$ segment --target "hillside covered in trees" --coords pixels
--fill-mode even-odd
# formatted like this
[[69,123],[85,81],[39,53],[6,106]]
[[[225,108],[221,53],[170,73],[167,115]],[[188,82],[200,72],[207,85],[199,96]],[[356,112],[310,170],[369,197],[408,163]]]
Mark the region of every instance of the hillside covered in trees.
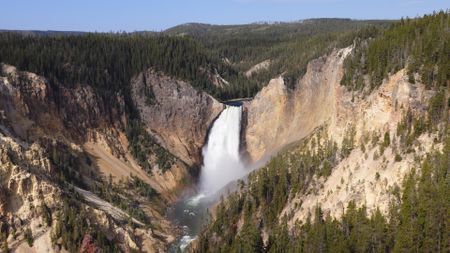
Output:
[[[344,214],[339,220],[323,213],[319,204],[314,212],[307,218],[306,222],[299,222],[289,229],[286,216],[279,217],[283,207],[292,195],[303,191],[313,174],[321,175],[320,164],[322,154],[308,156],[295,154],[290,157],[283,155],[276,158],[265,167],[251,176],[247,184],[242,183],[240,192],[232,194],[220,203],[214,220],[201,235],[195,252],[393,252],[448,252],[450,243],[448,235],[449,227],[448,218],[450,189],[448,172],[450,145],[450,140],[447,136],[444,152],[430,154],[420,165],[419,169],[406,177],[402,187],[403,191],[392,192],[398,200],[393,204],[387,217],[379,212],[368,213],[365,207],[356,207],[354,203],[349,203]],[[268,243],[264,245],[261,233],[262,229],[269,234]],[[288,159],[301,161],[299,166],[290,167],[294,164],[286,164]],[[241,219],[245,221],[241,229],[237,231],[237,224]],[[289,172],[286,168],[294,168]]]
[[[253,66],[266,60],[271,60],[271,64],[266,70],[256,73],[250,77],[248,81],[251,86],[251,95],[265,85],[271,79],[283,74],[292,85],[306,70],[307,63],[311,60],[331,52],[332,48],[341,48],[351,45],[355,37],[365,37],[373,35],[365,30],[382,29],[389,25],[390,21],[376,20],[362,21],[347,19],[325,19],[311,19],[288,23],[260,23],[245,25],[226,25],[190,24],[182,25],[166,30],[166,34],[192,37],[215,55],[228,62],[240,72],[245,72]],[[237,87],[230,87],[232,95]]]
[[133,76],[148,68],[153,68],[157,71],[161,71],[169,75],[191,82],[197,89],[206,91],[219,97],[224,95],[211,83],[209,74],[219,72],[225,79],[234,80],[238,78],[237,72],[207,55],[199,44],[192,39],[162,36],[129,35],[113,34],[86,34],[74,36],[70,35],[64,36],[33,36],[11,33],[1,33],[0,38],[0,62],[13,65],[21,70],[33,72],[46,77],[56,92],[59,86],[72,87],[76,85],[90,85],[102,96],[106,98],[118,92],[124,94],[126,98],[130,100],[130,81]]
[[386,30],[376,31],[372,34],[378,34],[369,43],[361,37],[357,39],[355,45],[355,52],[352,57],[346,58],[346,72],[341,84],[349,87],[349,89],[360,90],[366,87],[364,78],[368,76],[370,90],[379,86],[388,75],[394,73],[403,68],[407,67],[409,79],[413,83],[416,79],[415,74],[418,74],[418,79],[430,88],[438,89],[441,87],[448,87],[450,78],[450,16],[448,12],[441,12],[430,15],[426,15],[419,19],[403,19],[399,22],[393,24]]
[[[384,27],[389,22],[381,21],[355,21],[347,19],[319,19],[290,23],[231,26],[214,26],[194,24],[175,27],[161,33],[104,34],[74,33],[0,32],[0,62],[16,66],[20,70],[34,72],[47,78],[56,92],[59,86],[91,85],[98,93],[106,98],[118,92],[124,94],[129,104],[129,82],[133,76],[148,68],[152,68],[174,77],[188,81],[196,88],[206,92],[221,100],[254,96],[270,79],[283,74],[293,82],[304,72],[309,61],[327,53],[336,47],[342,47],[350,45],[359,30],[369,27]],[[248,78],[243,75],[251,66],[271,58],[274,62],[269,69]],[[217,74],[229,83],[221,86],[213,84],[213,79]]]
[[[439,12],[416,19],[406,19],[393,24],[387,30],[365,29],[355,41],[354,53],[345,60],[344,67],[345,75],[341,82],[354,97],[359,96],[363,101],[373,91],[377,89],[390,76],[405,68],[410,84],[420,83],[432,95],[427,103],[414,112],[408,109],[397,126],[394,134],[371,132],[362,135],[361,139],[355,139],[354,127],[347,131],[339,144],[328,138],[325,130],[318,129],[300,143],[277,155],[263,168],[250,174],[246,180],[239,183],[239,190],[222,199],[214,211],[211,223],[206,226],[193,247],[193,252],[396,252],[446,252],[450,250],[449,232],[450,192],[450,138],[449,109],[450,105],[449,90],[449,31],[449,12]],[[393,159],[391,165],[400,162],[408,156],[413,156],[412,167],[400,184],[389,189],[390,201],[386,212],[382,212],[377,208],[369,211],[365,205],[357,205],[352,201],[342,207],[342,214],[338,217],[322,210],[320,201],[316,200],[315,209],[302,220],[289,210],[302,210],[302,197],[321,190],[338,164],[346,160],[355,150],[363,154],[353,168],[343,167],[345,171],[368,170],[362,166],[365,161]],[[433,149],[424,156],[419,155],[418,149],[422,149],[419,139],[425,135],[432,136]],[[352,176],[351,172],[349,178],[342,177],[333,191],[339,191]],[[389,159],[384,153],[388,147],[394,152]],[[348,195],[356,194],[356,188],[346,189]],[[374,182],[382,180],[377,171]],[[388,166],[380,169],[381,171],[395,169]],[[366,155],[370,148],[374,157]]]

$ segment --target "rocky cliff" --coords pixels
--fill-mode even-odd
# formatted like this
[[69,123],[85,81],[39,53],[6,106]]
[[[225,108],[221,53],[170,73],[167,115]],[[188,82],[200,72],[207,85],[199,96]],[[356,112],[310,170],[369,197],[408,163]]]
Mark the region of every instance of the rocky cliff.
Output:
[[[367,96],[350,92],[340,85],[334,87],[335,92],[334,107],[331,116],[323,125],[326,132],[325,135],[342,147],[344,138],[351,134],[355,144],[348,156],[340,160],[327,178],[314,177],[304,194],[300,194],[291,200],[286,207],[283,213],[291,215],[291,226],[298,220],[305,220],[319,202],[324,212],[334,217],[340,217],[350,202],[354,202],[358,206],[366,206],[369,215],[378,209],[384,214],[388,213],[390,204],[394,199],[393,191],[401,185],[404,179],[416,166],[418,160],[424,159],[429,152],[442,150],[442,143],[432,143],[436,138],[435,134],[423,133],[414,140],[414,146],[405,151],[402,141],[398,134],[398,128],[407,113],[418,115],[426,114],[428,101],[435,92],[425,89],[424,85],[418,82],[410,84],[405,70],[401,70],[384,81],[382,85]],[[306,140],[313,141],[314,137],[307,136]],[[385,138],[381,141],[373,141],[377,138]]]
[[314,129],[322,124],[331,118],[336,104],[336,87],[338,87],[343,74],[342,69],[343,61],[351,49],[349,48],[342,50],[335,50],[328,56],[319,58],[310,62],[308,65],[306,74],[299,80],[294,89],[288,89],[284,83],[282,77],[271,80],[268,85],[259,92],[253,100],[244,104],[244,109],[247,113],[247,127],[245,131],[246,147],[251,160],[257,161],[267,155],[273,154],[286,145],[299,140],[309,134]]
[[[133,81],[133,86],[151,83],[138,81],[146,74],[151,82],[155,103],[153,107],[145,107],[140,120],[148,124],[148,129],[157,140],[180,159],[173,159],[166,169],[159,168],[157,154],[153,149],[158,146],[150,146],[146,158],[149,168],[143,168],[130,151],[129,125],[123,94],[117,93],[107,101],[90,86],[86,84],[52,87],[45,78],[32,73],[19,71],[15,67],[2,64],[0,75],[0,171],[1,175],[0,190],[0,218],[2,230],[6,235],[0,243],[7,243],[9,248],[22,252],[52,251],[69,247],[71,243],[79,243],[78,247],[93,249],[110,240],[124,251],[164,252],[167,246],[174,238],[175,228],[164,217],[166,204],[176,200],[181,188],[191,181],[187,165],[200,165],[200,149],[205,141],[209,125],[222,109],[221,105],[209,96],[193,89],[189,84],[160,76],[151,79],[153,72],[144,72]],[[81,217],[79,222],[88,222],[86,226],[77,232],[82,232],[80,241],[69,242],[63,238],[70,230],[62,219],[68,219],[68,209],[90,214]],[[89,231],[98,231],[106,235],[108,241],[98,241],[98,234],[90,234]],[[135,94],[139,106],[142,97]],[[53,217],[50,222],[46,216]],[[41,213],[42,206],[46,212]]]
[[223,109],[223,105],[206,93],[195,90],[192,86],[185,82],[168,77],[161,73],[157,73],[151,69],[138,75],[132,82],[132,90],[133,98],[139,111],[141,119],[145,124],[147,128],[158,140],[160,144],[176,156],[190,165],[201,165],[201,149],[206,140],[208,131],[211,124]]
[[[327,56],[322,57],[309,63],[306,74],[301,78],[293,90],[289,89],[285,86],[281,77],[274,79],[251,101],[244,104],[248,116],[245,137],[248,155],[254,161],[276,153],[281,149],[300,140],[308,142],[308,147],[313,153],[320,138],[326,137],[342,148],[344,137],[350,133],[355,141],[355,147],[345,159],[339,160],[327,178],[316,177],[310,182],[305,194],[299,194],[289,201],[283,213],[290,217],[291,226],[298,220],[305,220],[309,213],[313,212],[319,202],[324,212],[338,218],[351,200],[359,206],[365,205],[370,213],[378,208],[384,213],[388,211],[393,189],[401,184],[404,177],[413,169],[415,158],[422,157],[433,150],[438,150],[442,148],[441,144],[433,144],[434,135],[424,134],[415,140],[414,150],[401,155],[400,140],[395,137],[398,125],[408,112],[418,116],[426,114],[428,101],[434,92],[426,89],[420,82],[410,83],[404,69],[390,75],[381,86],[370,92],[361,92],[349,91],[339,84],[343,73],[343,60],[352,51],[351,48],[336,50]],[[387,135],[390,141],[381,152],[378,144],[369,144],[369,139]],[[318,136],[312,134],[321,129]]]

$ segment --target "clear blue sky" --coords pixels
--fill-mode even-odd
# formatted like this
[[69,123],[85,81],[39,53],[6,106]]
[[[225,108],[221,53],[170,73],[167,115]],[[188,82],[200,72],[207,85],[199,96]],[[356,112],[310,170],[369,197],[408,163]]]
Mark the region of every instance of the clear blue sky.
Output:
[[433,10],[446,9],[450,8],[450,0],[157,0],[37,0],[5,0],[1,2],[0,29],[41,30],[106,31],[122,31],[161,30],[180,24],[188,22],[197,22],[217,24],[233,24],[250,23],[258,21],[292,21],[301,19],[323,17],[344,17],[358,19],[396,19],[407,16],[412,17],[432,12]]

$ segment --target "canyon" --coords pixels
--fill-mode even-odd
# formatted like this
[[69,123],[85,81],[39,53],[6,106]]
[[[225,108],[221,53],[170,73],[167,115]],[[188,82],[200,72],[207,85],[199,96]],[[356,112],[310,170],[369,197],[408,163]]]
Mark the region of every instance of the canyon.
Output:
[[[33,210],[44,206],[56,214],[65,195],[70,193],[70,186],[50,175],[58,172],[60,166],[66,167],[70,176],[83,181],[88,189],[93,187],[100,177],[111,178],[113,182],[119,184],[127,181],[130,176],[138,178],[152,187],[160,196],[156,203],[145,201],[138,197],[134,197],[159,228],[150,230],[142,229],[135,230],[121,224],[129,218],[128,214],[85,189],[76,190],[87,200],[79,203],[83,209],[89,210],[92,219],[103,229],[114,231],[110,236],[115,236],[125,250],[133,249],[153,252],[163,250],[170,241],[174,240],[174,228],[164,216],[164,206],[176,200],[180,190],[192,183],[192,166],[200,164],[202,146],[210,124],[222,109],[222,105],[206,94],[197,92],[188,83],[176,81],[155,73],[150,70],[138,76],[133,82],[136,86],[143,85],[142,80],[144,74],[148,75],[146,80],[152,80],[153,89],[160,102],[155,107],[147,108],[137,96],[136,101],[144,118],[148,119],[148,132],[178,158],[166,171],[153,165],[151,174],[145,172],[130,152],[128,139],[124,129],[127,117],[123,107],[123,98],[119,93],[114,99],[119,106],[111,109],[103,107],[103,100],[88,86],[59,90],[59,97],[55,96],[45,78],[32,73],[18,71],[15,67],[3,64],[0,83],[2,199],[1,206],[2,214],[16,233],[8,238],[10,248],[15,249],[19,252],[41,251],[43,247],[53,251],[51,240],[51,231],[55,229],[56,221],[46,226],[40,213]],[[33,248],[29,248],[24,240],[26,227],[30,228],[35,241]],[[156,164],[154,156],[148,158],[152,164]],[[143,227],[140,221],[134,219],[138,226]],[[192,119],[190,127],[185,119]],[[171,101],[169,94],[175,94]],[[57,97],[61,102],[57,107]],[[164,79],[166,85],[160,86]],[[191,111],[183,110],[190,107]]]
[[[152,69],[141,72],[130,81],[132,98],[144,130],[155,142],[154,147],[162,147],[173,156],[168,168],[162,168],[158,162],[158,153],[151,151],[147,161],[151,166],[146,170],[131,152],[129,135],[127,135],[128,116],[124,106],[124,96],[119,93],[110,98],[116,106],[111,108],[105,107],[105,99],[98,96],[89,85],[78,85],[72,88],[60,88],[56,94],[44,77],[18,70],[13,66],[2,64],[0,83],[0,157],[1,173],[0,212],[4,223],[15,231],[6,239],[10,248],[22,252],[53,252],[63,247],[60,238],[54,236],[58,222],[47,223],[39,210],[51,210],[56,219],[65,195],[78,194],[82,197],[76,202],[99,227],[118,242],[123,251],[165,252],[181,233],[165,214],[167,207],[182,199],[185,194],[195,193],[197,179],[207,180],[208,176],[199,171],[202,165],[209,166],[210,162],[201,151],[220,153],[221,147],[212,151],[206,145],[211,131],[222,115],[229,113],[231,109],[203,91],[198,91],[188,83]],[[313,140],[318,132],[340,145],[349,129],[353,129],[356,146],[366,145],[368,150],[353,149],[347,158],[340,160],[327,179],[315,177],[310,184],[306,194],[295,196],[283,209],[283,214],[289,216],[289,226],[304,220],[320,201],[325,213],[338,218],[350,202],[360,206],[364,205],[371,211],[379,209],[386,214],[391,200],[390,193],[414,167],[415,156],[423,156],[433,150],[442,150],[442,144],[433,143],[434,136],[426,134],[419,136],[414,152],[405,155],[401,161],[396,161],[396,147],[395,132],[407,110],[417,114],[426,113],[426,105],[434,93],[419,82],[410,83],[405,68],[389,75],[378,88],[365,95],[347,90],[341,83],[344,59],[354,50],[352,46],[342,49],[335,49],[330,53],[310,62],[305,73],[293,87],[287,87],[282,76],[272,79],[251,101],[245,101],[233,117],[238,119],[238,132],[231,141],[242,164],[212,166],[216,169],[242,169],[264,163],[278,153],[290,149],[300,142],[306,142],[314,151]],[[150,218],[151,227],[94,193],[95,185],[103,178],[119,185],[127,181],[134,176],[148,185],[159,194],[155,200],[147,200],[134,193],[132,188],[126,190]],[[374,158],[378,146],[367,146],[367,137],[374,132],[391,136],[392,141],[378,160]],[[237,177],[220,178],[226,174],[219,171],[218,181],[203,183],[203,190],[217,190],[228,183],[245,175],[246,171]],[[27,231],[25,227],[29,228],[34,238],[34,246],[26,245]],[[96,247],[90,244],[90,234],[85,234],[83,240],[84,247]],[[69,183],[59,181],[53,174],[61,174]],[[67,173],[58,171],[60,167],[67,168]],[[265,66],[256,65],[253,71]]]

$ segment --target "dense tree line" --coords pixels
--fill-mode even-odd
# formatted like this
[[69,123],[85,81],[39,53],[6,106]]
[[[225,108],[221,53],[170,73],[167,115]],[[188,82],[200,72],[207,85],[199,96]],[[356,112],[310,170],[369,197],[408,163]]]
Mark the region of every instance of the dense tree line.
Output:
[[170,153],[159,145],[156,141],[144,128],[136,119],[130,122],[125,131],[129,144],[128,148],[141,167],[149,174],[152,175],[152,167],[150,157],[155,157],[158,168],[164,172],[172,167],[172,165],[176,162],[177,158]]
[[[198,25],[175,28],[162,34],[147,35],[138,33],[130,34],[73,34],[44,36],[33,34],[20,34],[5,32],[0,34],[0,62],[17,66],[21,70],[31,71],[46,77],[50,82],[56,95],[61,85],[69,87],[89,84],[103,97],[108,105],[116,103],[110,99],[119,92],[125,96],[127,109],[132,110],[129,84],[131,77],[149,67],[190,82],[193,86],[222,100],[254,96],[271,79],[283,73],[291,85],[305,72],[307,63],[312,59],[322,56],[334,48],[348,46],[358,34],[357,31],[372,26],[383,27],[389,22],[381,21],[356,21],[345,19],[318,19],[291,23],[242,25],[243,26],[218,26]],[[246,78],[242,73],[255,64],[271,58],[272,63],[269,69],[256,74],[250,78]],[[230,83],[219,88],[213,84],[213,78],[217,73]],[[181,34],[189,36],[168,36]]]
[[[334,48],[346,47],[351,44],[356,36],[364,38],[368,36],[359,30],[366,30],[372,27],[384,28],[391,22],[383,21],[361,21],[346,19],[312,19],[299,22],[267,24],[268,23],[230,26],[215,26],[203,24],[190,24],[169,29],[166,33],[175,35],[186,34],[197,40],[214,54],[227,61],[234,66],[241,72],[247,71],[252,66],[270,58],[272,62],[268,70],[254,74],[245,82],[250,95],[268,83],[270,79],[283,74],[287,82],[291,87],[304,74],[309,61],[329,53]],[[227,87],[226,90],[242,89],[240,85]]]
[[[416,19],[411,19],[407,18],[395,23],[388,29],[383,31],[379,31],[373,34],[372,40],[359,39],[355,43],[355,53],[345,61],[345,74],[341,83],[350,89],[361,90],[367,86],[372,89],[380,85],[385,78],[401,69],[406,67],[410,82],[416,82],[415,74],[418,73],[418,80],[427,85],[427,88],[448,87],[448,83],[450,79],[450,33],[448,32],[450,28],[450,13],[442,11]],[[368,84],[365,80],[367,76]]]
[[[64,247],[64,249],[70,252],[79,252],[83,238],[88,234],[92,235],[94,245],[105,252],[121,252],[117,245],[117,242],[112,239],[108,239],[106,232],[90,221],[89,216],[85,209],[81,208],[77,202],[76,198],[64,196],[63,199],[60,210],[58,210],[56,217],[57,222],[52,233],[52,243]],[[76,195],[76,192],[71,193]]]
[[271,59],[271,66],[266,70],[254,74],[242,84],[238,83],[226,88],[226,90],[240,90],[240,95],[246,95],[242,87],[246,87],[248,96],[252,96],[267,84],[269,80],[280,75],[284,76],[287,84],[292,88],[298,79],[305,73],[308,62],[314,59],[327,54],[333,49],[349,46],[356,37],[368,38],[367,30],[374,30],[374,26],[382,30],[391,22],[385,21],[361,21],[346,19],[312,19],[300,22],[267,24],[268,23],[258,24],[227,26],[216,26],[201,24],[191,24],[170,29],[165,33],[172,34],[187,34],[199,41],[214,54],[226,61],[241,72],[247,71],[250,67],[267,59]]
[[361,21],[346,19],[333,19],[311,19],[297,22],[285,23],[265,23],[242,25],[223,25],[192,24],[184,25],[172,28],[164,33],[174,35],[188,35],[199,41],[203,45],[207,48],[217,53],[219,57],[226,58],[233,63],[240,65],[247,69],[252,65],[267,59],[268,54],[270,54],[271,48],[281,43],[314,36],[322,34],[341,33],[351,31],[356,31],[370,25],[383,26],[390,22],[382,21]]

